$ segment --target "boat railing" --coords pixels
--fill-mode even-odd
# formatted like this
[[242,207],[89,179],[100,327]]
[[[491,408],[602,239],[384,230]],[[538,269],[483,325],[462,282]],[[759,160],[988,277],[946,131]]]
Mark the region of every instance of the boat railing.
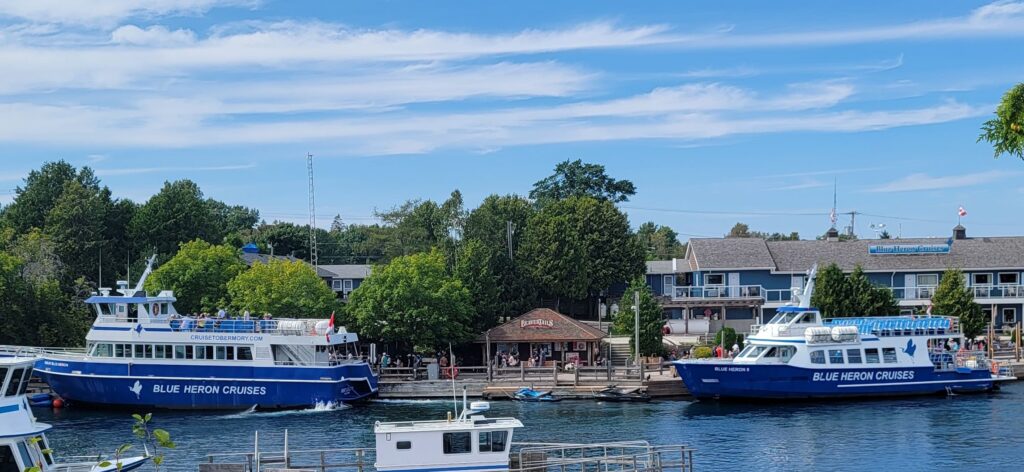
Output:
[[82,357],[87,353],[85,347],[42,347],[24,346],[2,345],[0,348],[0,355],[11,357],[37,357],[45,355]]
[[865,317],[833,318],[824,320],[823,325],[828,327],[843,326],[856,326],[861,335],[870,334],[878,336],[905,336],[918,335],[941,336],[956,336],[960,334],[959,320],[955,317],[933,316],[925,316],[921,317],[907,316],[891,317]]

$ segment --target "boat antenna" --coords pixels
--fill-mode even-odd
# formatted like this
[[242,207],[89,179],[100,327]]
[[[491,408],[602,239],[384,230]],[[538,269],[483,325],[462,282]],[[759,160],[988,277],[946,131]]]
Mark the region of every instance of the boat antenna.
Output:
[[807,274],[807,280],[802,294],[801,294],[799,306],[801,308],[810,308],[812,294],[814,289],[817,269],[817,264],[814,264]]
[[449,375],[451,379],[452,383],[453,395],[453,403],[454,411],[456,418],[460,418],[458,406],[457,395],[457,391],[454,372],[454,356],[452,346],[449,342],[449,370]]

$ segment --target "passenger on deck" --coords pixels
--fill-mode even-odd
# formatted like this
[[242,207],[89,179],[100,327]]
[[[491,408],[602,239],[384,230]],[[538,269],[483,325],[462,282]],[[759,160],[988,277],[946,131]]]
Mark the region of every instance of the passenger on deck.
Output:
[[242,319],[246,321],[250,320],[251,316],[249,310],[245,309],[243,313],[243,317]]
[[220,319],[225,319],[227,315],[226,311],[224,308],[220,308],[217,313],[217,318]]

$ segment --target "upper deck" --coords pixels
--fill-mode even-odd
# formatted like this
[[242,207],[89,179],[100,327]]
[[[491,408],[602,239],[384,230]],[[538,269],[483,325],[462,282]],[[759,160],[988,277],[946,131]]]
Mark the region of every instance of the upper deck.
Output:
[[374,426],[374,433],[419,432],[461,430],[471,430],[477,428],[518,428],[523,426],[520,420],[511,417],[495,418],[486,418],[482,416],[472,416],[467,420],[454,420],[450,421],[444,420],[393,422],[377,422]]

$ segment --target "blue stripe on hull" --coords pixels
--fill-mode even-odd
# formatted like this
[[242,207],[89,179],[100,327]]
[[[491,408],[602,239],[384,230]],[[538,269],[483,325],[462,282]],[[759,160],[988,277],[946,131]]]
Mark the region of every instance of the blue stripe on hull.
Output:
[[377,390],[377,379],[366,364],[350,364],[328,367],[263,367],[219,365],[131,364],[43,359],[37,362],[37,374],[60,396],[68,401],[101,405],[187,409],[240,409],[257,405],[262,408],[300,408],[314,405],[319,402],[349,402],[361,400],[375,394]]
[[676,362],[675,367],[690,393],[697,398],[792,399],[911,395],[926,395],[946,392],[948,388],[955,392],[989,391],[994,387],[989,371],[976,370],[963,374],[955,372],[936,372],[930,367],[865,367],[861,369],[813,369],[784,365],[746,365],[726,363],[698,362]]

